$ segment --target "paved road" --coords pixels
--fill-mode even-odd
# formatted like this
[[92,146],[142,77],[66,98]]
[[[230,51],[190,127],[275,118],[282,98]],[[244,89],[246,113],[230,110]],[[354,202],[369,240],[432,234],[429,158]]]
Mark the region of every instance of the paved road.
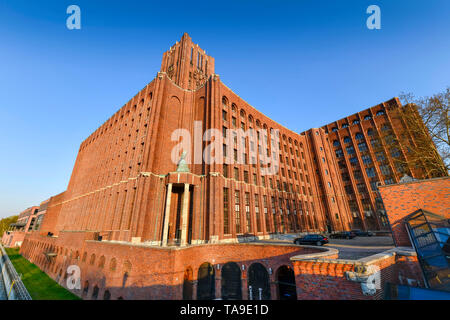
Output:
[[[325,245],[325,247],[331,247],[339,250],[338,258],[343,259],[359,259],[373,255],[390,249],[394,247],[394,245],[391,237],[385,236],[381,237],[357,237],[353,239],[330,239],[330,243]],[[262,240],[259,242],[276,243],[292,243],[296,235],[283,235],[281,240]]]

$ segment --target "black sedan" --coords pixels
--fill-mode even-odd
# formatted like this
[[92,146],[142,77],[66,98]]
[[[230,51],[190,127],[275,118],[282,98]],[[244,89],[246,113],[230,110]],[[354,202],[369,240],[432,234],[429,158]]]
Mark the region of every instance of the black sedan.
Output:
[[324,235],[312,234],[305,235],[307,236],[297,238],[294,240],[294,244],[296,244],[301,245],[299,244],[308,245],[314,245],[321,246],[329,242],[327,237],[323,236]]
[[347,231],[343,231],[345,232],[341,232],[335,233],[330,235],[330,238],[339,239],[352,239],[357,236],[356,235],[355,233]]
[[373,232],[369,231],[363,231],[359,229],[356,229],[351,231],[352,232],[358,236],[374,236],[375,234]]

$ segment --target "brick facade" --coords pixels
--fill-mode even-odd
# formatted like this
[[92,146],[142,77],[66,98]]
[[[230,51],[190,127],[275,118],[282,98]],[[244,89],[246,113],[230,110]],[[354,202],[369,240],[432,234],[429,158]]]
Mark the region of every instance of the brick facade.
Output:
[[406,218],[419,209],[423,209],[444,217],[450,218],[450,177],[440,178],[416,181],[380,187],[380,191],[392,230],[393,237],[394,241],[397,246],[412,246],[409,238],[405,223]]
[[[341,172],[353,165],[347,155],[344,169],[333,141],[347,130],[355,132],[377,126],[378,122],[389,122],[389,108],[401,108],[397,98],[350,117],[361,120],[348,128],[334,129],[331,125],[312,129],[299,134],[283,127],[258,111],[222,83],[215,71],[215,61],[185,35],[164,54],[160,71],[155,78],[81,144],[69,183],[66,191],[50,199],[41,230],[26,237],[21,253],[62,284],[69,264],[79,265],[87,292],[77,293],[88,299],[99,299],[105,295],[112,298],[181,299],[185,275],[195,283],[197,268],[208,261],[216,272],[216,297],[220,297],[220,266],[233,260],[242,270],[242,288],[246,287],[246,270],[254,262],[260,262],[270,272],[272,299],[277,297],[275,275],[283,264],[288,274],[294,266],[290,259],[296,254],[308,254],[317,249],[288,246],[275,246],[238,243],[260,238],[264,239],[278,233],[339,231],[357,227],[368,229],[381,229],[385,227],[380,221],[374,193],[363,192],[349,195]],[[213,139],[219,139],[220,145],[213,155],[232,160],[228,163],[208,163],[201,155]],[[193,143],[184,149],[189,170],[179,170],[181,148],[176,147],[185,140],[176,136],[180,129],[189,134]],[[259,137],[227,136],[225,140],[215,134],[239,128],[257,130]],[[273,161],[269,169],[276,169],[276,174],[263,174],[269,167],[260,161],[267,155]],[[362,169],[365,151],[358,151],[358,164]],[[350,181],[354,190],[360,190],[356,177]],[[373,181],[363,173],[362,178],[366,187]],[[243,156],[245,164],[234,164],[233,159]],[[376,115],[370,119],[364,119],[365,113]],[[296,272],[304,274],[303,267],[297,266]],[[203,134],[209,129],[215,129],[210,136]],[[272,135],[273,130],[279,130],[279,135]],[[299,298],[305,297],[303,293],[296,292]],[[336,252],[327,258],[337,258]],[[242,290],[244,299],[248,291]],[[349,206],[355,200],[357,205]]]

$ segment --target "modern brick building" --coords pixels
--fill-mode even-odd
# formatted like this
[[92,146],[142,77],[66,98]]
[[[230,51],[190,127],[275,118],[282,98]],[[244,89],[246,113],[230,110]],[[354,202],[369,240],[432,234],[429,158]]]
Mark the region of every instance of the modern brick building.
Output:
[[35,231],[39,231],[49,202],[49,200],[46,200],[41,203],[39,207],[34,206],[29,208],[25,210],[19,214],[17,222],[10,225],[7,231],[5,231],[2,237],[2,244],[8,247],[20,247],[24,239],[26,234]]
[[[386,174],[383,161],[373,166],[376,156],[368,143],[373,134],[387,126],[396,132],[397,124],[389,119],[390,109],[402,107],[396,98],[330,125],[298,133],[289,130],[258,111],[221,82],[215,71],[215,60],[184,34],[181,40],[164,53],[160,71],[155,78],[81,144],[71,178],[66,191],[51,198],[40,232],[30,235],[21,252],[59,281],[70,261],[83,264],[87,290],[95,299],[103,289],[106,296],[141,298],[157,297],[180,298],[179,286],[183,286],[183,279],[192,279],[192,274],[221,272],[220,265],[232,260],[247,261],[240,266],[244,269],[257,262],[275,270],[284,264],[288,275],[293,266],[287,253],[312,250],[289,246],[285,248],[269,246],[265,249],[256,245],[246,247],[236,243],[268,238],[277,233],[338,231],[358,227],[375,230],[384,228],[382,211],[377,206],[374,182],[385,184],[396,182],[401,175],[392,170],[391,153],[385,153],[391,172]],[[118,262],[131,282],[114,276]],[[346,134],[354,146],[343,155],[339,145],[349,144]],[[216,161],[211,162],[202,156],[207,149]],[[147,271],[160,280],[143,280]],[[205,261],[211,261],[204,269],[192,267]],[[220,250],[222,255],[213,254],[213,250]],[[412,176],[420,177],[420,173],[413,171]],[[212,140],[216,148],[211,151]]]

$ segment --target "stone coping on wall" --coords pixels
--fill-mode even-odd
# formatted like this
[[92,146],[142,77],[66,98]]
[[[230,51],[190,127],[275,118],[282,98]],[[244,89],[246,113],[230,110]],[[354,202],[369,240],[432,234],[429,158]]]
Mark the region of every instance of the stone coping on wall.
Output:
[[253,242],[249,242],[217,243],[213,243],[193,244],[185,246],[168,246],[164,247],[159,245],[153,245],[142,243],[135,243],[123,241],[107,240],[102,241],[88,240],[84,241],[88,243],[93,243],[111,245],[119,245],[135,247],[154,249],[161,250],[183,250],[192,248],[196,247],[223,246],[240,246],[283,247],[288,247],[295,248],[299,250],[303,248],[312,249],[317,250],[322,252],[304,255],[301,255],[301,257],[318,256],[327,256],[335,254],[338,254],[338,250],[331,248],[326,248],[314,246],[302,245],[297,245],[282,243],[269,243]]
[[330,252],[315,253],[311,254],[303,255],[299,255],[291,257],[291,261],[318,262],[324,262],[332,264],[360,265],[370,265],[380,261],[396,255],[407,256],[416,256],[417,254],[413,248],[405,247],[398,247],[379,253],[363,258],[357,260],[349,259],[332,259],[322,258],[325,256],[329,256],[333,254],[331,250],[335,250],[337,255],[338,250],[329,248]]

